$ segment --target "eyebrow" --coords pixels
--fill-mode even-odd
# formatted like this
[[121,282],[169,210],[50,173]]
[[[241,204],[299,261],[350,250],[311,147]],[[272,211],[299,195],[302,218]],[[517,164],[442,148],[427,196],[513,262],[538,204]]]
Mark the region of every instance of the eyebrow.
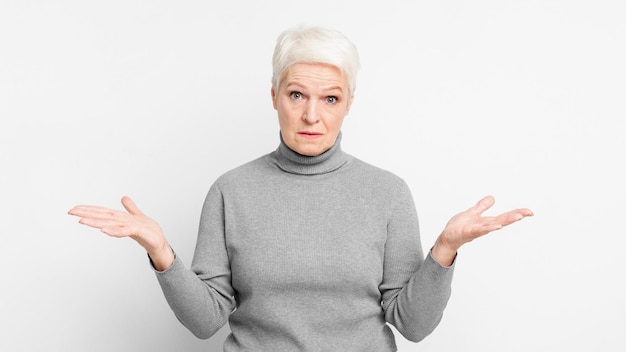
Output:
[[[342,87],[338,85],[334,85],[326,88],[324,87],[321,89],[324,91],[333,91],[337,90],[342,93],[344,91]],[[294,86],[302,88],[303,88],[307,87],[303,84],[298,83],[300,82],[294,81],[290,81],[292,82],[287,82],[285,88],[290,88]]]

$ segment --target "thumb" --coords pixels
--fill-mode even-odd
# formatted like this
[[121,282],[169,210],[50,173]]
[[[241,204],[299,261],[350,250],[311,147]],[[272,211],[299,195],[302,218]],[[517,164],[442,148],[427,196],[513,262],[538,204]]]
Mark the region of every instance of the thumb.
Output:
[[142,211],[141,211],[130,197],[126,196],[122,197],[121,202],[125,209],[132,215],[143,215]]
[[483,198],[473,206],[470,210],[478,214],[481,214],[490,208],[494,205],[495,201],[494,197],[490,195],[488,195]]

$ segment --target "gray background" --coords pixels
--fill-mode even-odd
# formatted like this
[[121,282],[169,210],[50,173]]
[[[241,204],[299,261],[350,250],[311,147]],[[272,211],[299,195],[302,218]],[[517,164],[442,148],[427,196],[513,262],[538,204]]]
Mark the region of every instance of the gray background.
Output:
[[271,54],[276,36],[285,28],[301,23],[329,25],[345,32],[357,45],[363,59],[354,106],[343,127],[345,151],[401,176],[411,185],[420,217],[423,244],[428,249],[450,216],[468,207],[487,193],[497,197],[492,214],[516,207],[531,207],[537,216],[461,248],[451,301],[439,329],[417,346],[398,336],[399,351],[550,351],[583,350],[624,351],[623,320],[625,313],[622,252],[625,206],[624,137],[626,130],[626,3],[622,1],[450,1],[435,2],[243,1],[1,1],[0,8],[0,216],[2,288],[0,292],[1,351],[219,351],[228,327],[207,341],[197,340],[180,325],[167,306],[142,249],[132,241],[109,238],[81,225],[65,213],[74,205],[83,203],[119,207],[121,195],[130,195],[147,214],[159,221],[174,248],[188,265],[191,261],[201,205],[209,186],[221,173],[276,148],[279,129],[270,99]]

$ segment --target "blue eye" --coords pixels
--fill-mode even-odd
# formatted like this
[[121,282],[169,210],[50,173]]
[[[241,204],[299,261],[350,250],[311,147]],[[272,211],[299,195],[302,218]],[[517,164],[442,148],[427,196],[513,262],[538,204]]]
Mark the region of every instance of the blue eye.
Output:
[[334,104],[337,103],[338,99],[338,98],[334,96],[330,96],[326,98],[326,102],[330,104]]
[[293,99],[300,99],[302,98],[302,94],[299,92],[291,92],[290,95]]

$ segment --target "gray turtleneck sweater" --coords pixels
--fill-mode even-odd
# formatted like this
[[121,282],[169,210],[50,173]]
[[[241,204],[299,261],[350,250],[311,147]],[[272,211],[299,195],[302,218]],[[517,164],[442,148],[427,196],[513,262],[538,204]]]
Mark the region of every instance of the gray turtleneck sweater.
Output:
[[402,335],[413,341],[420,341],[438,325],[449,297],[453,268],[440,266],[429,254],[424,260],[414,203],[406,183],[393,174],[367,164],[343,152],[340,146],[341,134],[334,146],[317,157],[302,156],[289,149],[282,141],[277,150],[228,172],[217,179],[210,189],[204,203],[194,257],[190,271],[178,257],[171,267],[156,274],[165,296],[176,316],[192,333],[201,338],[208,338],[228,321],[232,332],[224,343],[224,352],[245,351],[396,351],[394,336],[386,322],[393,324]]

